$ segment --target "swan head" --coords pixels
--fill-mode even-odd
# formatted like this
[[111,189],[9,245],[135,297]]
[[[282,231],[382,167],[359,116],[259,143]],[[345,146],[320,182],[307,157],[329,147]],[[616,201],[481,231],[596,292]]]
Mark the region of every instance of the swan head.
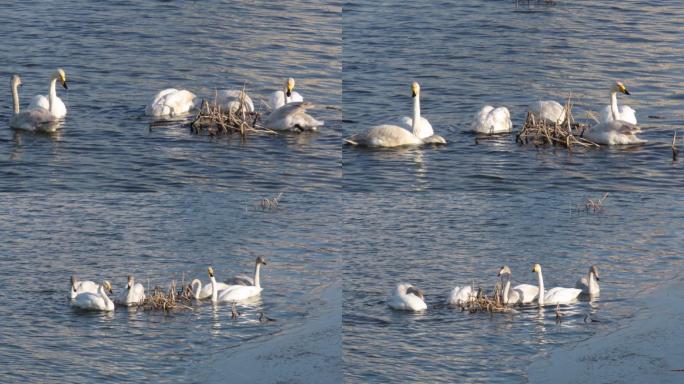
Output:
[[259,264],[263,265],[267,265],[265,258],[261,257],[263,256],[258,256],[256,259],[256,264],[259,265]]
[[448,143],[446,141],[442,136],[438,135],[434,135],[433,133],[433,135],[423,139],[423,143],[428,144],[440,144],[444,145]]
[[22,82],[20,77],[18,74],[14,74],[11,79],[11,84],[12,88],[17,87],[22,85]]
[[628,95],[630,95],[630,93],[622,82],[618,81],[617,81],[613,87],[612,90],[612,92],[619,92]]
[[208,267],[208,276],[211,277],[209,278],[214,277],[214,271],[212,267],[210,267],[212,266]]
[[598,270],[596,266],[594,265],[592,265],[590,269],[590,274],[592,274],[593,273],[597,281],[600,280]]
[[286,96],[289,97],[291,96],[291,93],[294,88],[295,84],[295,82],[294,78],[291,77],[286,80],[285,84]]
[[412,97],[415,97],[419,95],[420,93],[420,87],[418,83],[417,82],[413,82],[412,85],[411,90],[412,88]]
[[111,295],[113,292],[111,284],[108,280],[105,280],[102,285],[106,292],[109,292]]
[[127,288],[130,289],[134,284],[134,280],[133,276],[129,275],[128,274],[127,281]]
[[510,269],[507,265],[503,265],[505,266],[502,266],[497,276],[500,277],[507,274],[508,275],[512,274]]
[[424,295],[422,291],[412,286],[409,286],[406,290],[406,294],[412,294],[418,297],[422,300],[424,300]]
[[533,265],[532,272],[540,273],[541,271],[541,265],[537,263]]

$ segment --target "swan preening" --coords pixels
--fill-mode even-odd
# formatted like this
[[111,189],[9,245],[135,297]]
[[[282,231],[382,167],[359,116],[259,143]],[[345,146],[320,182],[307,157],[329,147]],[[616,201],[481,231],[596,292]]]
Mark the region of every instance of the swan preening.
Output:
[[27,109],[34,109],[41,108],[47,110],[58,119],[66,118],[67,112],[65,104],[56,94],[56,82],[59,80],[64,89],[68,89],[66,78],[66,74],[63,69],[59,68],[51,75],[48,96],[41,95],[37,95],[33,97]]
[[219,291],[212,266],[208,268],[208,273],[213,287],[211,295],[211,299],[213,303],[218,303],[227,302],[231,303],[244,301],[253,297],[260,295],[262,290],[260,283],[260,267],[267,265],[265,258],[258,256],[255,261],[255,266],[253,284],[249,285],[238,284],[236,285],[228,285],[228,287]]
[[128,306],[136,305],[142,303],[145,298],[144,288],[142,284],[136,283],[133,277],[129,275],[126,288],[122,291],[118,298],[115,300],[117,304]]
[[395,289],[390,292],[390,298],[388,302],[389,307],[396,310],[414,311],[415,312],[426,310],[427,306],[424,300],[424,296],[422,291],[407,283],[402,283],[397,285]]
[[290,77],[285,81],[283,90],[276,91],[272,93],[270,97],[269,104],[272,110],[278,109],[288,103],[293,102],[299,102],[304,101],[303,97],[297,92],[293,91],[295,84],[295,79]]
[[319,127],[325,125],[324,121],[320,121],[314,118],[305,111],[315,106],[311,103],[307,102],[290,102],[272,111],[269,115],[263,122],[264,127],[278,131],[315,131]]
[[70,279],[70,287],[69,291],[70,291],[69,295],[70,299],[75,299],[78,294],[86,292],[97,293],[99,285],[92,281],[80,281],[76,280],[75,276],[72,275]]
[[610,90],[611,103],[603,108],[600,115],[599,122],[604,123],[616,120],[624,121],[633,124],[637,124],[636,111],[630,107],[625,105],[618,106],[617,97],[618,92],[626,95],[630,95],[630,93],[622,82],[617,81]]
[[592,265],[589,270],[587,277],[581,277],[577,282],[575,288],[580,289],[582,294],[591,295],[598,295],[600,292],[599,282],[599,277],[598,270],[596,266]]
[[520,304],[528,304],[537,299],[539,292],[539,287],[529,284],[520,284],[511,288],[511,279],[512,273],[510,269],[507,265],[503,265],[498,274],[502,281],[503,285],[502,300],[505,305]]
[[455,306],[461,305],[465,304],[475,298],[477,293],[472,286],[465,286],[461,287],[457,286],[452,289],[448,296],[447,300],[447,304]]
[[96,293],[88,292],[79,293],[74,299],[73,304],[76,307],[87,310],[110,311],[114,311],[114,302],[107,296],[107,292],[113,293],[111,285],[108,281],[105,280],[102,285],[99,286]]
[[[358,145],[370,147],[388,147],[411,146],[427,144],[446,144],[446,140],[442,137],[433,133],[432,127],[428,121],[420,116],[420,104],[419,100],[420,90],[418,83],[414,82],[412,85],[412,95],[414,102],[413,118],[409,119],[411,125],[407,128],[396,125],[382,125],[374,126],[361,133],[351,136],[346,142],[353,145]],[[405,117],[402,124],[407,122]]]
[[[21,76],[14,74],[11,79],[11,87],[13,99],[13,114],[9,122],[10,127],[16,129],[35,130],[51,132],[57,129],[59,118],[53,114],[47,109],[41,108],[29,109],[21,111],[18,91],[18,87],[22,85]],[[50,97],[52,100],[52,93]]]
[[581,289],[571,288],[555,287],[545,292],[541,266],[539,263],[533,265],[532,271],[537,274],[539,289],[539,294],[537,299],[539,306],[549,305],[566,304],[575,301],[581,292]]
[[565,120],[566,112],[564,107],[559,103],[555,101],[551,100],[546,100],[542,101],[540,100],[529,107],[530,111],[532,112],[536,119],[540,119],[550,124],[561,124]]
[[175,117],[184,115],[200,106],[201,100],[193,93],[187,90],[180,90],[173,88],[168,88],[158,92],[147,106],[145,110],[145,115],[156,117]]
[[229,111],[233,113],[238,112],[244,100],[245,112],[251,113],[255,111],[254,105],[252,99],[242,90],[219,90],[216,94],[216,103],[222,111]]
[[486,105],[475,115],[471,123],[471,131],[483,134],[493,134],[509,132],[512,130],[512,124],[509,110],[505,107],[501,107],[495,108],[489,105]]

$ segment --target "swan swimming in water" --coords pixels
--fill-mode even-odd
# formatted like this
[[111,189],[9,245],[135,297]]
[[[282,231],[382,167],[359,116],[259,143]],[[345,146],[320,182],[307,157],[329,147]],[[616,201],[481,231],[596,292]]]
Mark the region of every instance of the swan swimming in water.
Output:
[[565,119],[565,108],[559,103],[555,101],[551,100],[546,100],[542,101],[539,101],[533,104],[529,108],[531,112],[532,112],[536,119],[542,119],[548,123],[553,124],[561,124]]
[[[199,279],[194,279],[191,283],[192,290],[193,296],[196,300],[200,300],[208,298],[212,296],[214,286],[210,283],[203,286]],[[217,281],[216,286],[218,291],[228,288],[231,285],[218,282]],[[213,275],[213,268],[212,273]]]
[[591,295],[598,295],[600,292],[599,282],[599,277],[598,270],[596,266],[592,265],[589,270],[587,277],[582,277],[578,280],[576,284],[576,288],[581,290],[582,294]]
[[169,88],[161,91],[156,94],[150,104],[146,107],[145,114],[149,116],[158,117],[174,117],[183,115],[199,107],[201,101],[196,95],[189,91],[185,90],[178,90],[174,88]]
[[112,293],[112,288],[110,282],[105,280],[102,285],[99,286],[97,293],[88,292],[84,292],[77,295],[73,303],[73,305],[79,308],[89,310],[114,311],[114,302],[108,297],[106,292]]
[[534,264],[532,270],[533,272],[537,273],[539,287],[538,306],[550,305],[567,304],[575,301],[581,292],[581,289],[571,288],[555,287],[547,291],[544,290],[542,271],[540,264]]
[[126,288],[124,289],[116,300],[116,304],[128,306],[139,304],[143,302],[145,298],[144,288],[142,284],[136,283],[133,277],[129,275]]
[[416,312],[426,310],[427,306],[424,300],[424,296],[422,291],[414,287],[410,284],[402,283],[397,285],[395,289],[390,292],[390,299],[388,302],[389,307],[395,310],[399,310],[412,311]]
[[237,275],[230,279],[225,280],[224,282],[230,286],[239,286],[237,285],[246,286],[254,286],[256,280],[258,280],[260,265],[266,265],[265,260],[263,257],[260,256],[256,258],[255,263],[254,276],[253,278],[245,275]]
[[288,103],[293,102],[299,102],[304,101],[303,97],[297,92],[293,91],[295,84],[295,80],[290,77],[285,81],[283,90],[273,92],[270,97],[269,106],[274,110],[279,108]]
[[59,80],[64,89],[68,89],[66,78],[66,74],[63,69],[59,68],[51,75],[48,96],[41,95],[37,95],[33,97],[28,107],[30,109],[42,108],[51,112],[56,117],[59,119],[66,117],[67,111],[65,104],[56,94],[56,82]]
[[636,135],[641,132],[641,128],[634,124],[628,122],[617,120],[612,121],[604,122],[588,128],[582,132],[581,137],[585,138],[597,144],[608,145],[623,145],[642,144],[648,141],[640,138]]
[[447,304],[454,306],[463,305],[471,300],[476,297],[476,293],[471,286],[465,286],[461,287],[457,286],[452,289],[447,299]]
[[244,95],[244,102],[246,110],[245,112],[249,112],[250,113],[255,111],[253,102],[251,98],[246,93],[241,90],[218,90],[216,96],[216,101],[218,106],[220,107],[221,111],[230,111],[235,114],[239,109],[241,104],[240,99]]
[[43,108],[29,109],[21,112],[20,107],[18,88],[22,83],[20,76],[15,74],[11,79],[11,85],[13,100],[13,113],[9,124],[11,128],[16,129],[34,130],[48,132],[54,132],[59,126],[58,122],[60,120],[48,110]]
[[[360,133],[352,135],[350,138],[345,140],[347,144],[371,147],[388,147],[413,146],[427,144],[446,144],[446,140],[441,136],[433,134],[422,138],[418,135],[424,135],[426,130],[419,127],[417,123],[421,119],[415,118],[412,121],[412,131],[396,125],[382,125],[374,126]],[[417,111],[415,101],[414,100],[414,118],[419,116],[419,106]],[[413,95],[419,89],[418,83],[414,83]],[[418,116],[415,115],[418,110]],[[432,132],[432,126],[429,131]]]
[[[260,256],[256,258],[255,265],[254,285],[232,285],[224,290],[219,291],[215,289],[212,293],[212,303],[227,302],[240,302],[259,295],[263,290],[260,285],[259,271],[262,265],[267,265],[266,260]],[[210,277],[213,285],[217,284],[212,270],[210,270]]]
[[470,127],[473,132],[484,134],[493,134],[510,132],[512,128],[512,124],[509,110],[505,107],[501,107],[495,108],[489,105],[485,105],[474,117]]
[[637,121],[635,113],[635,110],[628,106],[624,105],[618,106],[617,99],[617,93],[619,92],[629,96],[630,94],[624,84],[618,81],[613,86],[610,91],[611,103],[602,110],[599,119],[600,124],[616,120],[624,121],[636,125]]
[[[407,130],[412,130],[413,134],[420,139],[424,139],[434,135],[433,128],[427,119],[421,116],[420,101],[420,87],[417,82],[413,82],[412,85],[413,113],[412,117],[405,116],[400,119],[397,125]],[[417,122],[414,126],[413,121]]]
[[316,131],[318,127],[323,126],[326,122],[317,120],[307,113],[306,110],[314,107],[314,104],[307,102],[292,102],[282,106],[277,109],[272,111],[263,123],[266,128],[279,131]]
[[511,283],[511,276],[512,274],[510,269],[507,265],[503,265],[496,276],[500,277],[504,285],[502,295],[504,304],[508,305],[515,304],[526,304],[531,303],[537,298],[539,291],[539,287],[529,284],[520,284],[512,288],[510,287]]
[[92,281],[80,281],[76,280],[75,276],[72,275],[70,281],[70,293],[69,295],[70,299],[75,299],[78,294],[86,292],[97,293],[99,285]]

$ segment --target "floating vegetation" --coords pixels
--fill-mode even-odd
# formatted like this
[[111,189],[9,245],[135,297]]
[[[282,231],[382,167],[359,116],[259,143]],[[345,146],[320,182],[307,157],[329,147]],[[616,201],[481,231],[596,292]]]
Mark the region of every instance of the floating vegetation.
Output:
[[251,133],[255,133],[278,134],[274,131],[263,127],[257,123],[260,117],[259,112],[250,112],[246,99],[244,87],[239,97],[235,98],[238,103],[237,108],[222,109],[218,102],[218,96],[216,96],[213,102],[203,100],[198,113],[190,124],[191,131],[196,134],[207,134],[211,136],[226,134],[238,133],[243,137]]
[[607,191],[602,197],[596,200],[589,199],[588,198],[584,204],[577,205],[574,212],[581,213],[590,213],[590,212],[594,213],[598,212],[603,211],[604,208],[603,203],[609,194]]
[[516,312],[513,308],[505,305],[501,299],[501,293],[502,291],[500,283],[497,283],[494,290],[494,293],[491,297],[487,295],[481,287],[478,288],[477,294],[459,305],[462,311],[467,311],[471,313],[483,312],[492,313],[503,313]]
[[538,118],[532,112],[528,112],[526,120],[521,129],[516,135],[516,142],[523,144],[532,144],[536,146],[549,145],[566,147],[571,150],[573,145],[579,145],[583,147],[599,147],[598,144],[581,137],[584,130],[588,128],[588,125],[576,122],[572,114],[572,104],[569,98],[565,106],[565,120],[561,123],[550,123],[544,119]]
[[143,302],[138,305],[138,308],[149,310],[162,310],[166,311],[177,310],[183,310],[192,309],[193,296],[190,285],[183,285],[179,288],[176,287],[176,283],[174,280],[169,286],[168,290],[166,292],[161,286],[156,286],[150,292],[149,289]]
[[281,191],[278,195],[272,198],[265,198],[260,201],[260,205],[263,210],[269,210],[276,209],[278,206],[283,194]]

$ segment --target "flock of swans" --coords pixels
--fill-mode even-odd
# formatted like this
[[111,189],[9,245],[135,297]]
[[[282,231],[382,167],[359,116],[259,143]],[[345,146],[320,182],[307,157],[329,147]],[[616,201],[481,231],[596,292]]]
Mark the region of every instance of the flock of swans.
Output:
[[[21,110],[18,88],[23,84],[19,75],[13,75],[11,79],[11,87],[13,99],[13,114],[10,120],[10,127],[16,129],[52,132],[59,128],[59,123],[67,116],[67,109],[65,103],[56,95],[56,82],[59,81],[64,88],[68,90],[65,71],[60,68],[51,75],[48,96],[40,95],[35,96],[25,110]],[[312,103],[304,102],[303,97],[297,92],[293,91],[295,84],[294,78],[288,78],[285,82],[283,89],[272,93],[269,104],[270,112],[263,121],[264,127],[276,131],[314,131],[325,124],[308,114],[307,110],[315,107]],[[183,89],[168,88],[158,92],[145,109],[145,114],[155,119],[173,118],[186,115],[197,110],[201,105],[202,100],[190,91]],[[255,112],[254,103],[244,90],[217,90],[215,97],[215,101],[220,110],[235,112],[244,104],[247,112]]]
[[[113,294],[112,284],[106,279],[100,284],[87,280],[78,281],[73,275],[70,282],[69,297],[73,306],[84,310],[105,311],[115,311],[115,305],[132,306],[142,304],[145,299],[145,289],[142,284],[136,283],[133,276],[128,276],[128,281],[121,293],[112,300],[107,294]],[[262,290],[259,276],[261,267],[266,265],[266,259],[260,256],[255,261],[254,278],[240,274],[224,282],[217,282],[213,268],[209,266],[207,271],[211,282],[203,286],[199,279],[194,279],[191,283],[192,294],[195,300],[202,300],[210,298],[213,304],[228,303],[234,304],[244,302],[261,294]]]
[[[497,276],[501,279],[503,290],[500,298],[502,303],[508,306],[532,304],[537,304],[541,307],[549,305],[569,304],[577,300],[580,295],[596,296],[600,293],[598,267],[591,266],[586,277],[581,277],[576,283],[575,288],[555,287],[545,291],[541,265],[535,263],[532,268],[532,272],[537,274],[538,285],[528,284],[521,284],[511,287],[511,271],[509,267],[504,265],[500,270]],[[393,309],[398,310],[418,312],[426,310],[427,306],[423,291],[407,283],[400,283],[391,291],[388,301],[388,306]],[[460,306],[476,298],[477,293],[473,286],[457,286],[451,290],[447,298],[446,303],[453,306]]]
[[[420,115],[420,86],[415,81],[412,85],[413,111],[413,118],[403,117],[395,124],[385,124],[371,127],[344,140],[349,144],[371,147],[389,147],[408,146],[428,144],[446,144],[446,140],[441,136],[434,134],[432,127],[428,120]],[[634,109],[623,105],[618,107],[617,98],[617,93],[630,94],[622,82],[616,82],[610,91],[611,103],[603,109],[597,123],[582,133],[584,137],[598,144],[607,145],[616,145],[639,144],[647,142],[636,135],[641,132],[637,123]],[[487,104],[477,112],[471,121],[470,130],[479,134],[497,134],[512,132],[512,124],[509,110],[505,107],[494,107]],[[565,120],[566,114],[565,108],[558,102],[551,100],[544,100],[532,104],[529,109],[537,119],[541,119],[551,124],[560,124]]]

